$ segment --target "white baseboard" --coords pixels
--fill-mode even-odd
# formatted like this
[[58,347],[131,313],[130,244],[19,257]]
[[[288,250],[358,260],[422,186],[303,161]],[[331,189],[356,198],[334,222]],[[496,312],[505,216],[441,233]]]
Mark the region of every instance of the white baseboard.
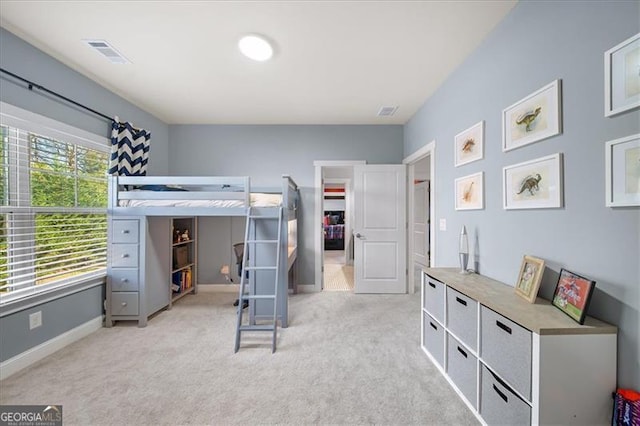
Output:
[[316,288],[314,284],[299,284],[297,287],[298,292],[301,293],[312,293],[316,292]]
[[233,293],[239,293],[239,284],[198,284],[198,292],[212,292]]
[[0,380],[3,380],[42,359],[52,354],[66,346],[85,337],[103,327],[103,317],[102,315],[89,321],[66,332],[9,359],[0,364]]

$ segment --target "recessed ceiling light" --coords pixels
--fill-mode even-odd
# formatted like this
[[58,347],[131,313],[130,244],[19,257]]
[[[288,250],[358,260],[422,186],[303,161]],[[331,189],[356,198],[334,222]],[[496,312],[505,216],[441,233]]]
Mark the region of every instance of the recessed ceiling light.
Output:
[[237,44],[241,52],[247,57],[256,61],[265,61],[271,58],[273,54],[273,48],[268,40],[261,36],[252,34],[242,37]]

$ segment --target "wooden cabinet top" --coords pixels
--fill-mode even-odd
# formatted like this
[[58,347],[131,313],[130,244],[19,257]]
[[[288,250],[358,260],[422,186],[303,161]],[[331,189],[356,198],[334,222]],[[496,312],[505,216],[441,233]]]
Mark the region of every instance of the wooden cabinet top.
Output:
[[503,283],[478,274],[460,274],[458,268],[424,268],[424,272],[431,277],[462,293],[526,328],[540,335],[593,334],[617,334],[617,327],[591,317],[586,318],[585,323],[581,325],[567,316],[547,300],[538,297],[534,303],[528,302],[516,294],[514,288]]

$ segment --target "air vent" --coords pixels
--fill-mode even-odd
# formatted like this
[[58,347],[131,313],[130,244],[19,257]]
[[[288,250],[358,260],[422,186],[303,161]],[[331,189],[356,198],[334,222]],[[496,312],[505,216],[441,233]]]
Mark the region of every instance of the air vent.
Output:
[[382,106],[378,112],[377,116],[381,117],[394,115],[398,108],[397,106]]
[[113,47],[107,42],[103,40],[83,40],[86,44],[107,58],[110,62],[120,64],[125,64],[130,62],[123,56]]

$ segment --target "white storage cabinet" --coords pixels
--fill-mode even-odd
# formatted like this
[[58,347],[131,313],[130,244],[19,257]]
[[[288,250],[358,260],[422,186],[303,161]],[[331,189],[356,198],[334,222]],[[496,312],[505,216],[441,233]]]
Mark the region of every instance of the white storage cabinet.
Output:
[[617,328],[589,316],[582,326],[543,299],[537,299],[533,305],[516,295],[513,287],[476,274],[463,275],[453,268],[426,268],[422,277],[422,348],[468,406],[483,424],[560,424],[564,425],[609,424],[612,406],[611,392],[616,389],[616,370]]

